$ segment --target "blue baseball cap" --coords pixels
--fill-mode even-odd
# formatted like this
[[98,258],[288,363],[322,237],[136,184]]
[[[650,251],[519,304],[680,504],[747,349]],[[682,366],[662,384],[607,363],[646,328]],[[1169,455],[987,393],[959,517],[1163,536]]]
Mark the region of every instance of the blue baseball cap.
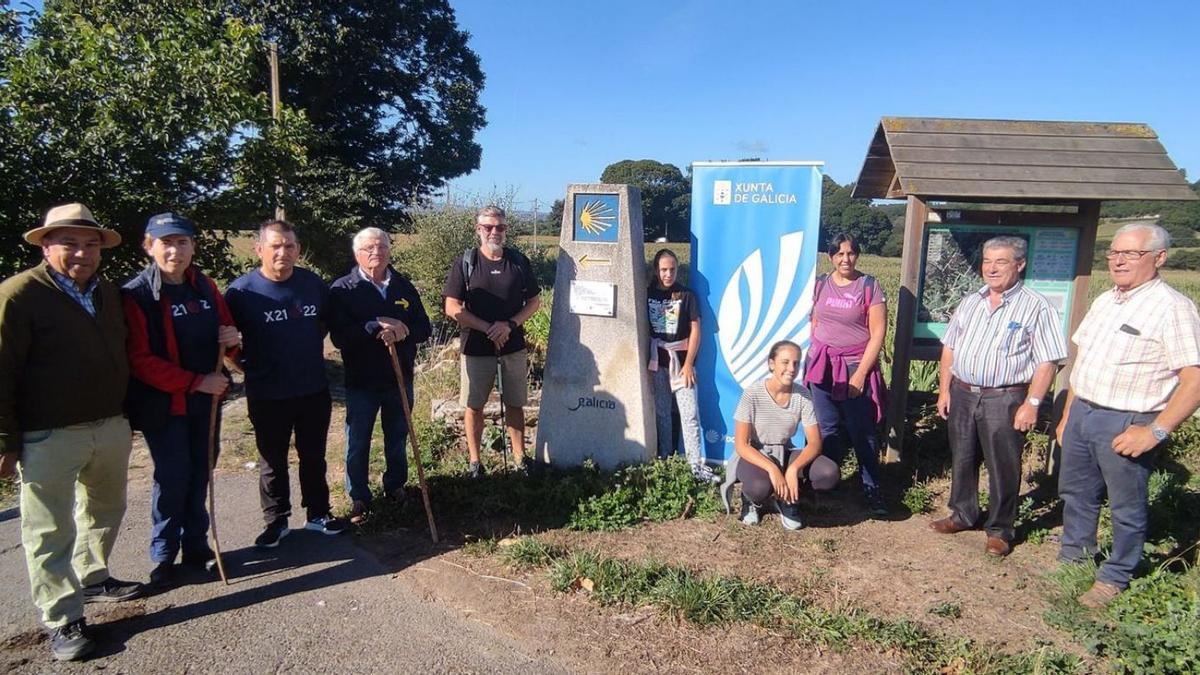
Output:
[[147,222],[145,230],[145,234],[154,238],[159,238],[170,235],[183,235],[195,238],[197,234],[197,229],[193,221],[173,212],[167,212],[151,216]]

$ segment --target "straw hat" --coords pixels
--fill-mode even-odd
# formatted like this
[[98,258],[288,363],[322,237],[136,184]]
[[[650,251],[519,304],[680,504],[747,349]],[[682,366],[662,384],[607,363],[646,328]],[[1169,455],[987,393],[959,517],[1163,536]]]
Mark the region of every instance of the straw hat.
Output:
[[40,246],[45,235],[56,229],[63,228],[94,229],[101,235],[101,248],[111,248],[120,244],[122,239],[118,232],[101,226],[95,219],[89,209],[83,203],[71,203],[51,208],[46,214],[43,226],[29,231],[24,234],[24,239],[29,243],[36,246]]

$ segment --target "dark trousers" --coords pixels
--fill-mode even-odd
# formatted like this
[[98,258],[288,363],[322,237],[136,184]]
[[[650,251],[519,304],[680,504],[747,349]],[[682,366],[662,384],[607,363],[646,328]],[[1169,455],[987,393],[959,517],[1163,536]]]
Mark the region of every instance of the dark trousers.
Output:
[[860,396],[840,401],[833,400],[829,385],[810,385],[810,391],[822,439],[822,456],[828,457],[840,466],[844,459],[849,445],[853,446],[860,470],[863,485],[866,490],[878,489],[879,463],[877,426],[875,422],[875,407],[868,388]]
[[[372,496],[368,478],[370,452],[376,417],[381,415],[386,467],[382,480],[384,493],[389,494],[402,488],[407,480],[408,471],[406,455],[406,442],[408,426],[398,388],[394,387],[381,391],[346,387],[346,490],[352,500],[370,504]],[[410,403],[414,400],[411,379],[406,378],[406,388]]]
[[1113,439],[1133,424],[1148,425],[1158,413],[1133,413],[1100,408],[1076,397],[1072,404],[1064,433],[1059,481],[1059,494],[1064,503],[1063,530],[1059,559],[1068,562],[1083,561],[1097,552],[1097,528],[1102,501],[1107,491],[1111,508],[1113,537],[1111,554],[1097,572],[1097,579],[1121,588],[1127,587],[1141,557],[1148,523],[1148,485],[1156,451],[1147,452],[1136,458],[1130,458],[1117,454],[1112,447]]
[[1017,511],[1021,477],[1021,460],[1025,436],[1013,428],[1015,413],[1025,399],[1025,390],[1021,388],[1006,391],[994,390],[975,393],[962,388],[955,382],[952,386],[948,428],[952,457],[952,482],[949,506],[956,521],[963,526],[976,526],[980,516],[978,489],[980,460],[987,464],[989,476],[989,515],[984,527],[987,534],[1011,542],[1014,537],[1014,523]]
[[173,562],[182,547],[184,555],[199,555],[208,551],[207,536],[209,520],[205,502],[208,482],[208,431],[212,396],[205,394],[187,395],[187,414],[170,416],[162,428],[142,431],[154,463],[151,503],[152,528],[150,546],[150,559],[156,563]]
[[285,519],[291,515],[290,488],[288,472],[288,452],[293,430],[298,459],[302,506],[306,511],[306,518],[311,519],[326,515],[330,512],[329,493],[326,477],[326,442],[331,416],[331,399],[328,389],[314,394],[284,399],[262,399],[248,398],[248,412],[255,431],[257,447],[263,462],[260,468],[260,498],[265,522],[269,524],[279,519]]
[[[756,505],[762,505],[774,495],[774,488],[768,473],[750,462],[743,460],[738,462],[736,477],[741,482],[743,498]],[[801,488],[828,490],[837,485],[838,467],[833,461],[823,455],[819,455],[801,471]],[[786,452],[788,466],[800,456],[801,449],[793,449]],[[775,457],[768,457],[783,471],[783,467]]]

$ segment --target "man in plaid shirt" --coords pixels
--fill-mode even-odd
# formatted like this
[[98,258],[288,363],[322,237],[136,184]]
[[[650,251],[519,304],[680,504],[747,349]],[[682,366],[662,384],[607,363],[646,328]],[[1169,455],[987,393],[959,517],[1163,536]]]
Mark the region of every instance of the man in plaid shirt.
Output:
[[1114,288],[1096,299],[1072,339],[1079,346],[1063,418],[1056,429],[1062,452],[1059,491],[1064,503],[1064,525],[1059,561],[1076,562],[1089,559],[1097,552],[1097,525],[1103,497],[1107,489],[1112,513],[1113,538],[1111,554],[1098,570],[1093,586],[1078,599],[1085,606],[1096,608],[1105,606],[1127,587],[1142,553],[1148,519],[1148,484],[1156,452],[1173,430],[1200,407],[1200,316],[1193,301],[1169,286],[1157,273],[1169,254],[1170,235],[1160,226],[1138,223],[1119,228],[1106,255]]

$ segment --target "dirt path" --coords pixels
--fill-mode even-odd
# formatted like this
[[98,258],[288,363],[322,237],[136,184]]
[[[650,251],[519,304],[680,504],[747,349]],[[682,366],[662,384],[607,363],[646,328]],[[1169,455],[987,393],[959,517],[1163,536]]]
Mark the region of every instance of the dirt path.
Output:
[[[7,510],[0,525],[0,577],[11,581],[0,588],[0,619],[5,627],[0,635],[0,671],[22,673],[107,671],[137,673],[182,672],[259,673],[268,672],[566,672],[566,668],[552,656],[523,644],[393,576],[394,572],[357,546],[353,536],[331,537],[307,531],[293,532],[277,548],[263,553],[249,545],[261,527],[254,473],[227,473],[219,477],[220,527],[232,584],[224,586],[218,581],[188,585],[154,597],[109,606],[88,605],[86,618],[103,642],[99,654],[83,664],[62,664],[51,661],[32,606],[19,536],[19,518]],[[126,524],[114,555],[113,569],[117,577],[146,580],[151,565],[145,553],[149,527],[148,484],[140,468],[132,476]],[[293,526],[301,526],[299,516],[293,516]]]
[[[266,555],[249,546],[261,525],[252,460],[253,436],[240,399],[226,403],[219,491],[220,525],[234,584],[199,583],[114,608],[89,607],[88,618],[109,645],[97,658],[81,666],[53,664],[38,630],[28,590],[15,508],[0,513],[0,575],[12,581],[0,591],[0,669],[16,672],[72,672],[102,668],[122,672],[407,671],[452,672],[845,672],[894,672],[902,667],[897,657],[875,651],[833,652],[751,626],[700,629],[665,618],[653,609],[599,608],[581,592],[566,596],[551,591],[545,572],[509,571],[495,558],[473,558],[459,550],[464,534],[448,522],[444,545],[432,547],[423,528],[374,536],[325,537],[304,531],[291,536]],[[608,556],[637,560],[649,559],[768,582],[817,600],[832,609],[863,609],[886,619],[908,618],[950,636],[963,636],[1014,652],[1049,642],[1072,652],[1078,649],[1042,621],[1044,572],[1054,567],[1052,545],[1021,545],[1002,562],[984,555],[982,533],[937,536],[925,527],[931,515],[886,522],[867,520],[856,489],[845,487],[824,500],[802,532],[785,532],[771,516],[760,527],[743,527],[733,517],[669,522],[616,533],[549,532],[541,536],[570,549],[594,549]],[[114,571],[121,578],[146,579],[151,566],[147,558],[150,460],[140,446],[132,457],[129,512],[115,555]],[[341,483],[341,404],[337,404],[329,444],[331,487]],[[957,608],[940,616],[931,611],[939,606]]]

